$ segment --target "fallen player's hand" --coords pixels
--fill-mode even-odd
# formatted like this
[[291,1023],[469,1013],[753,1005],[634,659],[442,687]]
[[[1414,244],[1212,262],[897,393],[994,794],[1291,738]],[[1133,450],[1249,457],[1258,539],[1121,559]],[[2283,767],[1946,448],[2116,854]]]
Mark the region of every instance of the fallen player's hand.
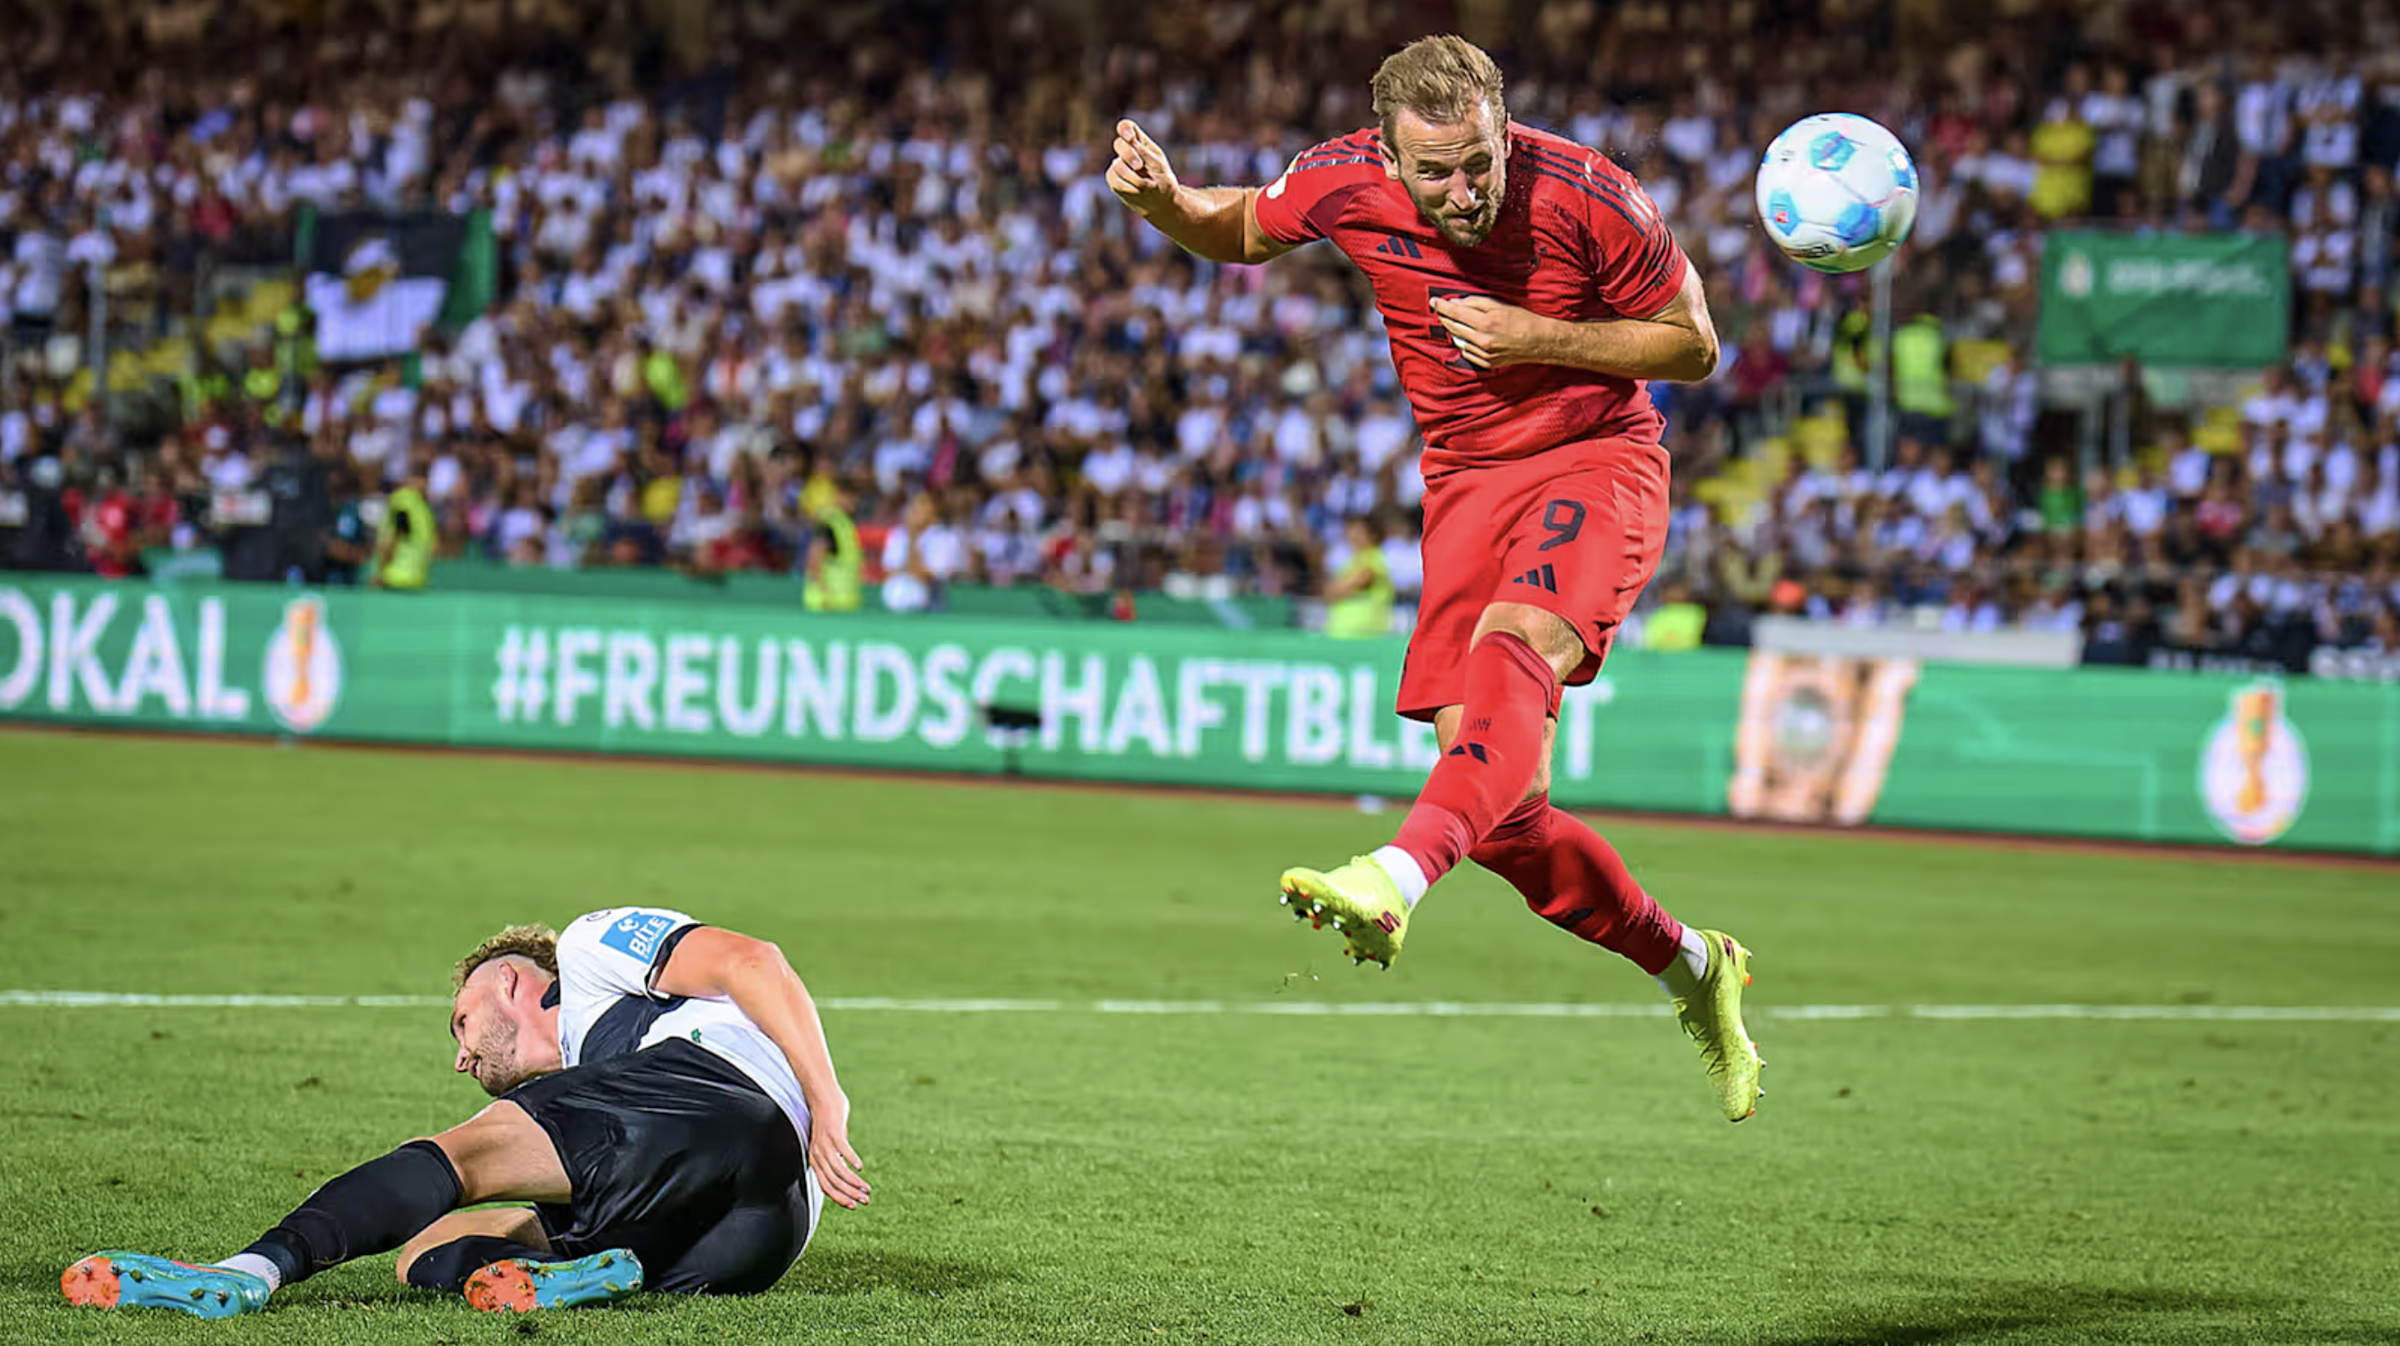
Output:
[[1113,156],[1106,173],[1107,184],[1127,207],[1145,218],[1174,200],[1179,182],[1163,150],[1131,119],[1122,119],[1116,124]]
[[846,1095],[837,1092],[821,1106],[812,1104],[810,1114],[809,1161],[827,1198],[849,1209],[867,1204],[871,1189],[858,1172],[864,1165],[847,1140],[848,1104]]
[[1429,306],[1463,357],[1479,369],[1494,369],[1510,365],[1545,361],[1543,341],[1550,320],[1528,311],[1484,296],[1436,296]]

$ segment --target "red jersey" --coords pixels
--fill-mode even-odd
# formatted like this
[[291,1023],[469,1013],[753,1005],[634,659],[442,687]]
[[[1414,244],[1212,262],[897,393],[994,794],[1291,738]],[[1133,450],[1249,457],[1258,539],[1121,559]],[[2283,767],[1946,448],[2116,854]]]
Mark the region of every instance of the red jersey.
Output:
[[1429,308],[1432,297],[1484,296],[1549,317],[1576,322],[1653,317],[1677,295],[1685,274],[1686,258],[1645,192],[1630,174],[1603,156],[1570,140],[1511,122],[1504,199],[1492,234],[1476,248],[1455,247],[1421,216],[1406,190],[1383,172],[1379,129],[1365,129],[1309,149],[1255,199],[1262,232],[1287,244],[1329,238],[1367,274],[1386,324],[1398,374],[1424,438],[1426,475],[1464,466],[1520,459],[1568,443],[1608,438],[1658,441],[1664,427],[1643,382],[1553,365],[1517,365],[1486,371],[1467,363]]

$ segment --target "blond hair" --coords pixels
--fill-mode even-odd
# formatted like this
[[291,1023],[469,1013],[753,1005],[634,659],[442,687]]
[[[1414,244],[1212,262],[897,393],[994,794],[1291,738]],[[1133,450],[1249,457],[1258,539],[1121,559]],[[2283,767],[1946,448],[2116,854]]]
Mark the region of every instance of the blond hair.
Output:
[[493,960],[514,956],[530,959],[554,980],[557,976],[556,932],[545,924],[527,924],[507,927],[484,941],[459,960],[454,970],[453,987],[455,993],[478,968]]
[[1398,112],[1408,110],[1430,124],[1448,126],[1463,123],[1478,104],[1483,105],[1495,121],[1506,123],[1503,78],[1497,64],[1483,50],[1456,34],[1419,38],[1384,60],[1372,80],[1373,105],[1387,145],[1392,144]]

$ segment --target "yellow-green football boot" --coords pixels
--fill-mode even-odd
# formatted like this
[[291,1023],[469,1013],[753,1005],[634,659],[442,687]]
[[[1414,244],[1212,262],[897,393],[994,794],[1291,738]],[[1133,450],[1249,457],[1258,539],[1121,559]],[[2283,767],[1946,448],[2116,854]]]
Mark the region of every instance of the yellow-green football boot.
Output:
[[1680,1027],[1695,1040],[1723,1113],[1728,1121],[1739,1122],[1753,1115],[1763,1091],[1759,1080],[1764,1063],[1741,1018],[1743,990],[1750,984],[1749,951],[1730,936],[1716,930],[1698,930],[1709,951],[1707,970],[1690,993],[1673,997]]
[[1319,930],[1329,925],[1343,935],[1346,951],[1356,963],[1372,961],[1387,970],[1402,948],[1410,909],[1392,877],[1373,858],[1361,856],[1329,872],[1293,867],[1281,875],[1281,900],[1296,919],[1307,919]]

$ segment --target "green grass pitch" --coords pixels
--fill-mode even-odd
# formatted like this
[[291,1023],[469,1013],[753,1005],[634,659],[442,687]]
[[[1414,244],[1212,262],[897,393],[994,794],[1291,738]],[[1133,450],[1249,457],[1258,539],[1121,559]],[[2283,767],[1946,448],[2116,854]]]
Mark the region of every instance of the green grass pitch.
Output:
[[[1611,834],[1673,911],[1739,934],[1758,954],[1753,1023],[1770,1063],[1762,1113],[1737,1128],[1717,1119],[1691,1049],[1665,1018],[1331,1017],[1237,1012],[1273,1001],[1658,1002],[1639,972],[1538,922],[1498,880],[1468,871],[1434,894],[1393,973],[1357,968],[1279,914],[1272,876],[1378,843],[1396,817],[1246,800],[215,743],[0,733],[0,991],[440,995],[451,959],[500,924],[644,901],[779,941],[820,998],[1052,998],[1059,1011],[829,1010],[828,1028],[877,1196],[864,1212],[830,1209],[812,1252],[772,1294],[740,1301],[664,1297],[510,1323],[395,1285],[386,1255],[294,1287],[265,1316],[222,1323],[69,1310],[56,1286],[68,1261],[103,1246],[213,1259],[237,1249],[331,1174],[473,1112],[436,1008],[0,1008],[9,1062],[0,1099],[0,1342],[1154,1342],[2228,1343],[2400,1341],[2400,1021],[1796,1018],[1777,1006],[2065,1004],[2357,1007],[2400,1003],[2400,872],[1625,825]],[[1099,1014],[1116,999],[1221,1002],[1237,1013]]]

